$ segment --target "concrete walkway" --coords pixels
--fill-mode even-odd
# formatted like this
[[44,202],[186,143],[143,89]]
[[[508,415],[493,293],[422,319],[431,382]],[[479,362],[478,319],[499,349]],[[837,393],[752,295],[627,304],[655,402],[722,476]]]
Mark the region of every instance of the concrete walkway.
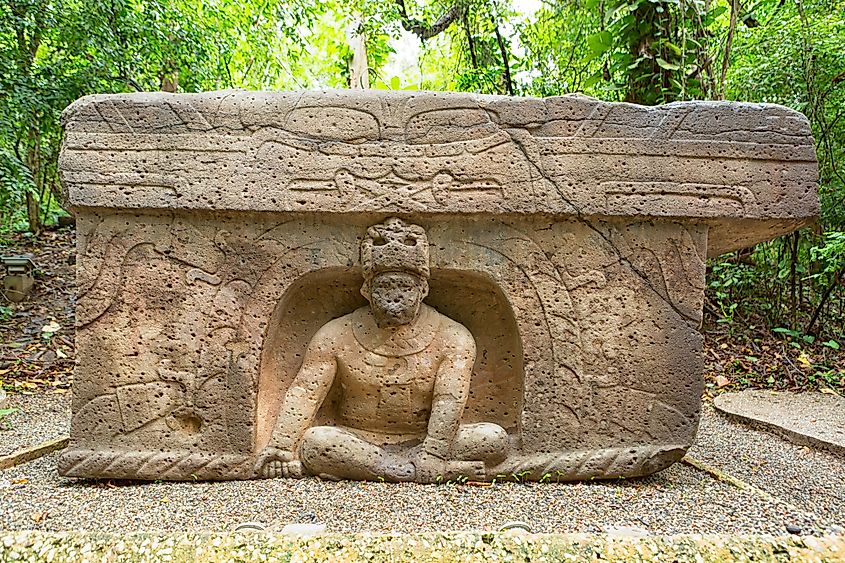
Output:
[[827,450],[845,457],[845,398],[835,394],[817,393],[794,393],[763,390],[745,390],[740,392],[721,394],[714,399],[714,406],[720,412],[736,420],[779,435],[794,443]]
[[[56,453],[0,473],[0,529],[57,531],[72,530],[119,533],[137,531],[229,531],[242,522],[260,522],[276,532],[292,521],[325,523],[329,532],[409,532],[495,530],[514,520],[524,521],[534,532],[579,533],[607,532],[626,536],[680,534],[810,534],[840,533],[845,525],[845,460],[828,452],[795,445],[776,436],[730,422],[705,403],[698,443],[690,450],[690,460],[648,478],[623,481],[559,484],[498,483],[491,487],[340,482],[324,482],[317,479],[205,483],[171,483],[105,482],[63,479],[56,474]],[[55,396],[44,426],[61,433],[67,429],[67,396]],[[37,417],[45,399],[16,398],[17,404],[28,417]]]

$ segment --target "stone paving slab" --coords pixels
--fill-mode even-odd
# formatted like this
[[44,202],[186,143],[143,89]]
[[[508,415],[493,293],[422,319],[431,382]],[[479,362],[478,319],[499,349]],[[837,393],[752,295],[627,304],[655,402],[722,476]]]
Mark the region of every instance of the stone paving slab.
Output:
[[745,390],[740,392],[721,394],[714,399],[715,408],[731,417],[779,435],[797,444],[828,450],[845,458],[845,398],[834,394],[816,393],[795,393],[760,390]]
[[36,446],[46,441],[59,438],[69,433],[71,412],[69,393],[40,393],[28,394],[8,393],[5,408],[14,408],[18,411],[0,419],[0,456],[8,455],[18,450]]
[[842,561],[845,556],[845,540],[841,538],[725,537],[691,536],[646,538],[552,534],[546,535],[457,533],[409,535],[324,535],[307,538],[261,533],[223,535],[187,534],[162,535],[138,534],[115,536],[104,534],[49,534],[26,532],[0,535],[0,559],[24,561],[187,561],[245,561],[268,560],[326,562],[402,562],[464,561],[473,562],[502,561],[524,562],[581,561],[630,562],[667,561],[705,563],[767,561]]

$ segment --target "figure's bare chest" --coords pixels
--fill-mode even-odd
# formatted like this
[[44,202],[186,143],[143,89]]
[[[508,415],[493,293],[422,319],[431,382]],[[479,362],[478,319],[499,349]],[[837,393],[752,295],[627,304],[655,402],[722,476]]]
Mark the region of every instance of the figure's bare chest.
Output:
[[342,385],[348,390],[358,390],[363,391],[391,389],[414,393],[430,394],[433,390],[435,378],[440,359],[434,354],[423,351],[402,356],[384,356],[356,347],[358,350],[348,350],[338,358],[340,376]]

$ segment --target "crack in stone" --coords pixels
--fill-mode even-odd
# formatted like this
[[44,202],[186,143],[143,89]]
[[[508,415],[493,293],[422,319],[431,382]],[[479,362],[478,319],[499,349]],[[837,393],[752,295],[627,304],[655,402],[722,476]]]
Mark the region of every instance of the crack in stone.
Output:
[[624,265],[641,279],[649,289],[670,307],[690,327],[697,328],[699,321],[693,317],[683,312],[668,296],[664,297],[658,290],[648,276],[634,265],[631,261],[626,258],[613,242],[608,235],[598,228],[586,217],[581,208],[568,198],[565,195],[558,185],[549,177],[530,153],[534,152],[526,146],[523,139],[518,138],[524,135],[513,135],[518,132],[530,135],[527,131],[520,129],[505,128],[504,131],[523,155],[528,163],[539,176],[554,186],[561,199],[575,211],[575,218],[599,236],[612,250],[616,254],[618,262]]

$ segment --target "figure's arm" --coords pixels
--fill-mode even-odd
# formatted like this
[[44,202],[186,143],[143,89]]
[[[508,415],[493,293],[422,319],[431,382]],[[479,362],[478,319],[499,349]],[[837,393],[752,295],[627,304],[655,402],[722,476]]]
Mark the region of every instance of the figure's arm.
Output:
[[294,448],[304,433],[312,424],[333,383],[337,368],[333,347],[336,335],[332,334],[323,327],[312,339],[308,346],[300,369],[286,393],[279,411],[274,431],[268,446],[286,452],[293,452]]
[[468,398],[472,371],[476,355],[475,341],[470,333],[461,326],[452,337],[453,350],[440,364],[435,381],[434,394],[427,435],[423,442],[423,451],[442,460],[447,458],[455,435],[459,427],[462,415]]

